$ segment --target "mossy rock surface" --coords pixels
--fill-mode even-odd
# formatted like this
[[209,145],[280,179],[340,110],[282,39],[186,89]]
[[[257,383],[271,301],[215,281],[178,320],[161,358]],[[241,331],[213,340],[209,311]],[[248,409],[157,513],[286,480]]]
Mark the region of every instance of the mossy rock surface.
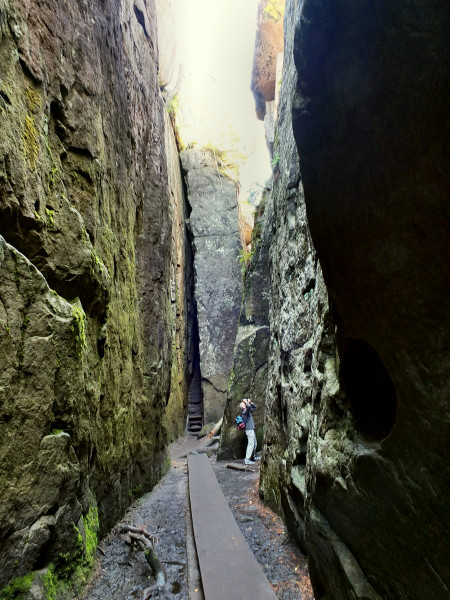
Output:
[[[60,555],[77,550],[78,530],[90,555],[95,545],[86,520],[93,496],[97,503],[100,535],[107,532],[137,494],[150,490],[168,468],[166,444],[184,428],[188,354],[186,278],[184,271],[186,250],[183,187],[174,137],[159,94],[156,52],[151,44],[141,44],[142,31],[131,5],[120,2],[108,7],[94,3],[25,2],[10,0],[3,8],[0,26],[0,385],[2,455],[0,465],[1,503],[0,588],[46,564],[58,578],[65,565]],[[148,34],[156,40],[156,15],[148,8]]]

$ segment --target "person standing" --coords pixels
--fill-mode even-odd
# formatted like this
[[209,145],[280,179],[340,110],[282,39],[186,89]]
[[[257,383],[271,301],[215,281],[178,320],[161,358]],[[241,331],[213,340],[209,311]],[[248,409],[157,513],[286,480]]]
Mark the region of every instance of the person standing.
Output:
[[244,398],[238,407],[242,410],[242,418],[245,424],[245,432],[248,440],[245,460],[245,464],[248,465],[254,464],[257,444],[254,421],[251,413],[256,409],[256,406],[250,399]]

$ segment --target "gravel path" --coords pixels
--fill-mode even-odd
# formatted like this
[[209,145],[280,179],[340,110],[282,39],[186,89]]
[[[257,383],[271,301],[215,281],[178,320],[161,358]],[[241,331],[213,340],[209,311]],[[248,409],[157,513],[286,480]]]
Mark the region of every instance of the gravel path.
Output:
[[[188,578],[186,527],[186,516],[188,507],[186,453],[201,450],[203,442],[188,436],[176,442],[171,447],[172,467],[167,475],[150,493],[143,496],[130,507],[123,519],[101,543],[97,555],[97,566],[94,578],[83,596],[83,600],[140,600],[144,589],[153,583],[148,565],[141,551],[130,549],[124,542],[119,528],[122,523],[144,527],[159,537],[156,552],[166,571],[167,582],[164,588],[151,593],[151,599],[166,600],[171,599],[188,600],[190,584],[191,597],[199,598],[201,594],[192,592],[198,589],[195,579],[198,575],[195,564],[190,560],[190,577]],[[215,456],[211,458],[216,475],[239,526],[272,585],[279,600],[314,600],[307,572],[306,559],[295,547],[286,542],[286,534],[282,520],[263,505],[257,491],[259,472],[241,472],[225,468],[225,463],[216,463]]]

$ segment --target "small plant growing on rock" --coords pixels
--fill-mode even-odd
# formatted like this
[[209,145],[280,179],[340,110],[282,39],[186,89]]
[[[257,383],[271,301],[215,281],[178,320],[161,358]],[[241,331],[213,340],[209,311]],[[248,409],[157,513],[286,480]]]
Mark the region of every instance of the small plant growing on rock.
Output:
[[245,249],[241,249],[239,252],[239,262],[241,265],[241,272],[242,276],[244,276],[247,268],[250,263],[254,253],[254,250],[249,251]]
[[278,154],[277,154],[273,156],[271,160],[271,166],[274,171],[278,169],[279,168],[279,164],[280,158]]
[[232,150],[223,150],[211,143],[202,147],[201,150],[206,153],[209,153],[215,162],[216,168],[219,174],[231,180],[238,188],[239,184],[239,165],[246,157],[242,154]]
[[284,0],[268,0],[268,1],[264,10],[264,14],[271,20],[277,22],[283,17],[284,13],[284,8],[285,4]]
[[179,107],[179,98],[177,93],[175,93],[171,98],[168,103],[167,102],[166,109],[167,111],[170,116],[175,116],[176,113]]

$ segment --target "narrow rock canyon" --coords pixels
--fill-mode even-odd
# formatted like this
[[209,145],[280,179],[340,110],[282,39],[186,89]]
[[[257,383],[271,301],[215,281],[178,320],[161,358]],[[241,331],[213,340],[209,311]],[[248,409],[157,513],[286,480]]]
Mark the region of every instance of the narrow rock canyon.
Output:
[[256,402],[255,427],[262,460],[258,494],[282,518],[291,537],[306,556],[317,600],[443,600],[449,597],[448,546],[448,399],[450,395],[450,244],[449,183],[450,5],[439,1],[261,0],[253,17],[256,34],[253,72],[247,83],[254,95],[255,117],[263,121],[271,170],[252,218],[243,221],[251,206],[222,149],[188,138],[183,91],[191,71],[180,66],[174,22],[182,0],[76,0],[0,0],[0,600],[77,598],[93,573],[97,546],[133,501],[152,489],[170,468],[169,443],[185,434],[190,400],[195,394],[201,425],[223,421],[217,459],[243,458],[246,440],[234,423],[238,401],[247,396]]

